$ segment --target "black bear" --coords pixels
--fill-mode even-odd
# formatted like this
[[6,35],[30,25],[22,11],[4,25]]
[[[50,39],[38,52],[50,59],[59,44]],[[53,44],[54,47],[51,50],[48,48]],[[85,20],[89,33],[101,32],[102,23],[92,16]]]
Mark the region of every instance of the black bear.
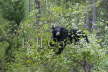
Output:
[[[59,43],[60,46],[58,50],[55,54],[61,54],[61,53],[66,45],[67,43],[68,45],[68,42],[76,44],[76,43],[80,41],[81,38],[84,38],[88,44],[89,42],[88,38],[86,34],[80,30],[76,29],[67,30],[66,28],[60,26],[56,26],[54,27],[53,25],[52,30],[52,37],[53,41]],[[51,46],[55,46],[55,45],[50,43]]]
[[70,42],[75,44],[75,43],[79,42],[81,38],[84,38],[87,43],[89,43],[88,37],[87,36],[83,31],[76,29],[71,29],[68,34],[68,35]]
[[68,30],[63,27],[57,26],[56,27],[52,27],[52,36],[54,41],[60,42],[65,40],[68,36]]
[[[57,54],[61,54],[61,53],[66,45],[66,43],[68,36],[68,30],[66,28],[58,26],[54,27],[53,25],[52,30],[52,37],[53,41],[59,43],[60,46],[57,52],[55,53]],[[53,46],[55,45],[50,43],[51,46]]]

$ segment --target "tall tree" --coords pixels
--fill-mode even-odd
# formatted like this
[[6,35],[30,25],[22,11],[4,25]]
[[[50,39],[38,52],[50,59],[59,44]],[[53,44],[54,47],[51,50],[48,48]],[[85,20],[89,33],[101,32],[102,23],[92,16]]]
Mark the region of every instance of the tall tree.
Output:
[[96,22],[96,1],[94,0],[86,0],[87,7],[86,14],[86,23],[90,32],[92,32],[95,26]]
[[40,0],[35,0],[35,5],[36,9],[38,12],[36,14],[36,24],[40,24],[40,21],[39,20],[41,16],[40,17],[41,13],[41,7]]

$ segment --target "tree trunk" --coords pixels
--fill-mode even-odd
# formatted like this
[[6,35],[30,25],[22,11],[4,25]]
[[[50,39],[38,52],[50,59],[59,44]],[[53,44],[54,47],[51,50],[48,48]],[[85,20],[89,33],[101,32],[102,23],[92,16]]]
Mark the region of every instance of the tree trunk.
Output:
[[[85,22],[87,26],[87,28],[88,28],[90,32],[94,31],[92,30],[96,28],[96,1],[95,0],[91,0],[90,2],[90,0],[86,0],[87,5],[89,4],[93,5],[89,7],[87,6],[86,13],[86,20],[85,18],[86,21]],[[91,11],[88,11],[88,8],[91,8]]]
[[91,66],[85,59],[82,63],[83,68],[84,72],[91,72]]
[[84,72],[91,72],[92,68],[92,64],[90,64],[87,60],[86,56],[84,56],[82,62],[81,60],[81,65],[83,68]]
[[92,22],[93,26],[92,24],[92,29],[95,29],[96,27],[96,0],[92,0],[93,5],[92,9],[92,13],[93,17]]
[[41,16],[40,17],[41,13],[41,5],[39,0],[35,0],[35,4],[36,8],[38,11],[36,14],[36,24],[40,24],[40,21],[39,20]]

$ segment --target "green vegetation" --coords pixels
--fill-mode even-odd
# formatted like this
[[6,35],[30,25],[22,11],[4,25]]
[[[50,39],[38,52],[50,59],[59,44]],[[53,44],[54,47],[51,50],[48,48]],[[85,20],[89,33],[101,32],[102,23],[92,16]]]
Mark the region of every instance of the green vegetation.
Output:
[[[107,0],[97,0],[99,1],[91,0],[40,0],[0,0],[0,72],[108,72],[108,13],[107,15],[108,9],[108,5]],[[78,45],[70,44],[67,45],[61,55],[54,55],[55,51],[59,48],[50,47],[49,42],[51,42],[52,41],[51,36],[51,26],[53,25],[57,25],[66,27],[67,29],[76,28],[83,30],[88,36],[90,42],[89,44],[85,43],[82,39],[81,41]]]

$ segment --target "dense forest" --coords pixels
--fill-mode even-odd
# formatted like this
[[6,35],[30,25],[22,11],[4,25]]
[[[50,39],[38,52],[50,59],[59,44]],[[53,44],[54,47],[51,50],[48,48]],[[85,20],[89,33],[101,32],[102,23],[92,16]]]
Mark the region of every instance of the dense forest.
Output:
[[[108,72],[108,20],[108,0],[0,0],[0,72]],[[84,40],[83,36],[80,38],[77,33],[77,37],[79,37],[78,42],[72,41],[71,43],[67,41],[74,39],[71,37],[65,41],[65,39],[70,37],[64,37],[63,35],[58,38],[58,41],[54,38],[52,30],[54,30],[53,26],[54,28],[58,30],[61,28],[68,31],[70,30],[72,32],[71,30],[75,29],[80,30],[86,34],[88,38],[89,42],[88,43]],[[61,46],[64,49],[58,54],[55,53],[59,50]],[[63,45],[65,42],[65,46],[62,46],[60,39],[63,38]],[[62,31],[65,36],[67,36],[66,31]],[[53,45],[49,44],[51,43],[55,44]],[[72,33],[70,34],[73,35]]]

